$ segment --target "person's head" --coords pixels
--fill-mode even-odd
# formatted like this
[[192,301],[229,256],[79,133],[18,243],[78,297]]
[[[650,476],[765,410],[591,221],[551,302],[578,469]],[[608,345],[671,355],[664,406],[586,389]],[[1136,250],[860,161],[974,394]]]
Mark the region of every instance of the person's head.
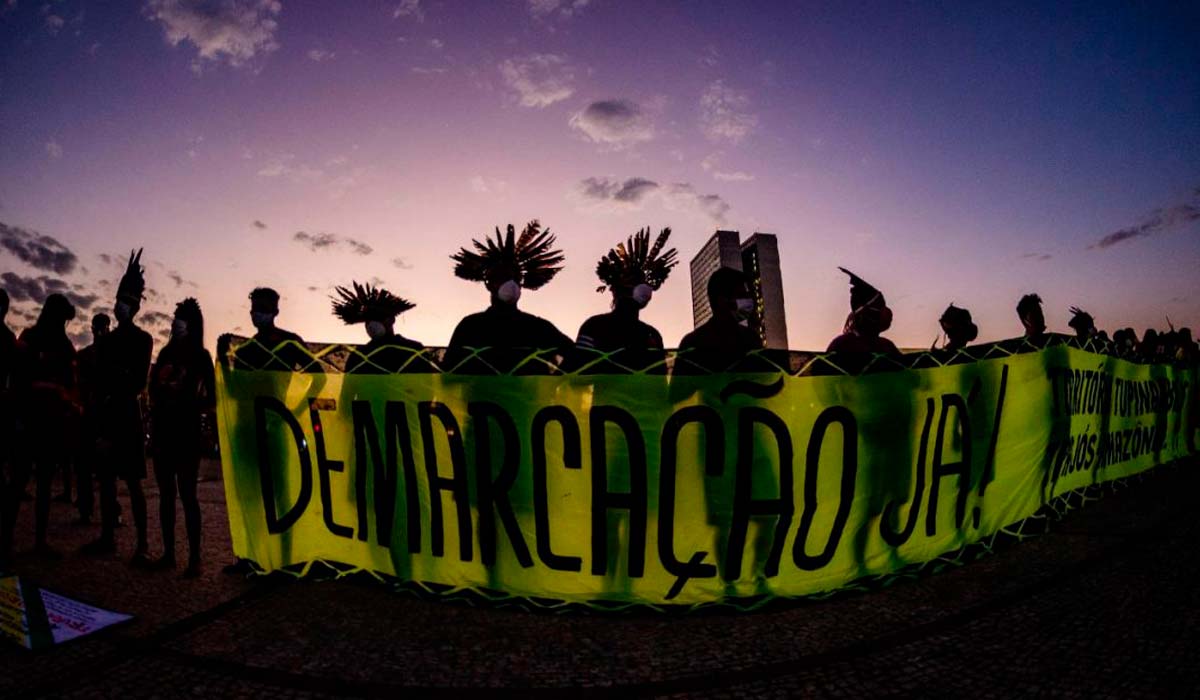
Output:
[[1016,311],[1025,331],[1025,335],[1030,337],[1042,335],[1046,329],[1042,308],[1042,301],[1036,293],[1023,295],[1016,307]]
[[948,347],[956,349],[964,347],[978,336],[977,326],[973,322],[969,311],[951,304],[946,309],[939,320],[941,326],[949,342]]
[[490,294],[492,303],[515,306],[520,297],[522,288],[535,290],[549,282],[562,268],[564,257],[560,250],[553,248],[556,237],[535,220],[528,223],[518,236],[514,226],[508,225],[503,235],[497,226],[495,239],[485,238],[485,242],[473,241],[473,251],[464,247],[450,257],[455,263],[455,275],[462,279],[484,283]]
[[171,332],[171,339],[192,343],[198,345],[203,345],[204,329],[203,315],[197,300],[189,297],[178,303],[175,309]]
[[140,264],[142,249],[131,253],[126,270],[119,283],[114,308],[114,312],[119,324],[130,323],[139,311],[145,288],[144,271]]
[[274,327],[274,322],[279,310],[279,294],[273,289],[265,287],[254,288],[249,296],[251,307],[250,315],[252,323],[256,329],[262,330]]
[[37,322],[38,327],[53,327],[61,329],[69,321],[75,317],[75,308],[64,295],[56,293],[48,296],[45,301]]
[[733,268],[721,267],[710,276],[707,285],[707,295],[713,316],[738,320],[748,318],[753,314],[754,304],[747,279],[744,273]]
[[333,314],[349,325],[363,323],[368,336],[374,341],[394,335],[394,324],[397,316],[415,307],[415,304],[393,294],[387,290],[367,284],[352,283],[352,288],[335,287],[336,296],[331,297]]
[[5,289],[0,289],[0,321],[3,321],[8,312],[10,303],[9,297]]
[[891,309],[887,305],[884,295],[872,285],[845,268],[838,267],[841,271],[849,276],[851,284],[850,306],[851,310],[843,329],[863,336],[877,336],[890,328],[893,318]]
[[1076,336],[1081,339],[1085,339],[1091,337],[1096,334],[1096,329],[1093,317],[1089,314],[1081,309],[1073,306],[1069,310],[1072,315],[1072,319],[1068,322],[1068,326],[1076,332]]
[[485,275],[484,280],[485,287],[489,292],[492,301],[515,306],[520,299],[522,288],[522,276],[519,265],[513,262],[498,262],[490,268]]
[[671,228],[661,229],[652,246],[650,242],[650,230],[647,226],[608,251],[597,264],[596,273],[602,284],[597,289],[598,293],[609,289],[612,295],[614,308],[639,310],[646,307],[652,298],[653,292],[659,289],[677,263],[677,249],[663,250],[671,234]]
[[91,320],[91,328],[93,339],[98,340],[109,334],[111,321],[109,315],[102,313],[95,313]]

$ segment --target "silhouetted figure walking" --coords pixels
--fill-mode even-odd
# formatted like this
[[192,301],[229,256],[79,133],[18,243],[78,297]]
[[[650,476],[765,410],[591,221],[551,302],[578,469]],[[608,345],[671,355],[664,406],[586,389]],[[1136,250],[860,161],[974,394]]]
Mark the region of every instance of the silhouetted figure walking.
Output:
[[152,451],[155,479],[160,491],[160,517],[164,553],[154,563],[154,568],[162,570],[174,569],[176,564],[175,552],[176,488],[183,506],[189,551],[188,565],[184,573],[184,578],[195,578],[201,574],[201,513],[197,495],[200,456],[202,448],[202,415],[213,413],[215,406],[215,383],[212,358],[203,345],[204,324],[201,310],[196,299],[187,298],[176,306],[170,339],[159,355],[151,372],[150,387],[152,426]]
[[110,330],[110,319],[106,314],[98,313],[92,317],[91,326],[93,342],[79,351],[76,357],[76,370],[81,411],[79,439],[75,453],[75,464],[77,484],[77,496],[76,503],[79,515],[73,524],[86,525],[91,523],[94,507],[94,477],[100,457],[96,449],[96,443],[99,437],[99,423],[102,410],[97,346]]
[[[52,557],[59,556],[47,543],[46,539],[53,475],[69,461],[71,440],[68,429],[76,406],[74,400],[74,370],[75,350],[65,331],[66,323],[75,317],[75,309],[62,294],[51,294],[47,298],[37,322],[21,334],[18,344],[19,357],[16,398],[23,414],[24,434],[17,438],[18,446],[13,494],[19,498],[31,473],[36,479],[35,513],[35,552]],[[10,504],[10,521],[6,535],[11,538],[19,505],[18,501]],[[10,552],[11,540],[5,540],[5,550]]]
[[[561,269],[564,258],[560,250],[553,248],[555,237],[535,220],[529,223],[518,237],[511,224],[504,235],[497,227],[495,240],[486,239],[486,244],[474,241],[475,252],[463,248],[451,257],[456,262],[455,275],[467,281],[483,281],[490,294],[490,305],[487,310],[467,316],[461,320],[453,332],[443,363],[444,368],[450,371],[469,373],[493,373],[486,365],[468,361],[475,350],[488,349],[484,356],[488,364],[501,372],[512,371],[534,351],[553,351],[565,358],[574,347],[572,341],[548,321],[517,309],[522,288],[536,290],[548,283]],[[530,362],[523,365],[520,373],[548,373],[548,368],[541,362]]]
[[978,336],[978,327],[973,323],[970,311],[950,304],[939,319],[940,324],[946,337],[942,350],[947,351],[956,351],[964,348]]
[[99,424],[101,461],[99,472],[102,531],[99,538],[85,546],[83,553],[93,555],[114,554],[116,550],[115,531],[117,523],[117,480],[121,479],[127,486],[137,539],[131,565],[147,567],[147,513],[142,481],[146,477],[144,424],[139,398],[146,388],[153,346],[152,337],[136,325],[135,318],[140,308],[145,286],[140,250],[131,254],[127,269],[119,283],[114,310],[118,326],[97,344],[101,420]]
[[1023,295],[1016,307],[1016,311],[1024,330],[1024,337],[1031,342],[1043,341],[1046,333],[1046,329],[1041,299],[1036,293]]
[[827,348],[827,352],[866,354],[883,354],[894,357],[900,357],[901,353],[891,341],[880,335],[891,327],[892,319],[892,312],[888,306],[882,293],[864,280],[846,269],[838,268],[850,277],[851,285],[851,311],[844,325],[843,333],[833,339]]
[[753,316],[755,306],[745,274],[733,268],[723,267],[715,271],[708,280],[706,290],[712,317],[681,339],[679,346],[681,357],[677,358],[673,371],[677,374],[694,374],[693,365],[710,372],[726,371],[743,360],[747,354],[763,348],[763,339],[749,327],[748,321]]
[[413,308],[414,304],[391,293],[387,290],[352,282],[352,289],[336,287],[337,296],[333,298],[332,313],[348,325],[364,324],[369,340],[367,344],[357,347],[355,353],[351,354],[346,363],[346,372],[363,374],[393,372],[426,372],[431,370],[429,363],[420,353],[424,348],[422,344],[396,333],[394,329],[396,318],[401,314]]
[[659,364],[657,373],[665,373],[665,350],[661,334],[654,328],[639,319],[640,314],[677,264],[675,248],[662,251],[671,233],[670,227],[661,230],[652,248],[649,243],[650,228],[645,228],[607,253],[597,264],[596,273],[602,283],[597,292],[610,291],[612,296],[612,310],[589,318],[580,327],[576,342],[578,353],[575,362],[581,365],[594,360],[599,353],[609,354],[589,370],[596,372],[616,371],[618,365],[636,371]]

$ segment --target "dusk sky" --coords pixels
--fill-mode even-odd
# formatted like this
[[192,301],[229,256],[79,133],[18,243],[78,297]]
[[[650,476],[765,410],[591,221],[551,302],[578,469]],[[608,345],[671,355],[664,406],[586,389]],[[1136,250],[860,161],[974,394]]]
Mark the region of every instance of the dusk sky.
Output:
[[688,261],[717,228],[778,235],[792,349],[821,349],[840,331],[848,309],[846,266],[884,291],[896,317],[889,335],[901,347],[928,347],[939,331],[937,318],[950,301],[973,312],[983,341],[1021,334],[1013,308],[1023,292],[1040,292],[1051,329],[1064,332],[1072,304],[1088,310],[1103,329],[1200,325],[1200,3],[754,3],[555,0],[332,2],[241,0],[107,2],[0,0],[0,283],[15,300],[8,325],[23,328],[48,291],[68,290],[80,310],[69,330],[81,334],[95,310],[108,310],[129,249],[144,246],[150,295],[143,308],[144,326],[164,333],[176,301],[196,295],[205,311],[209,348],[221,331],[250,332],[247,295],[253,286],[272,285],[284,296],[279,324],[313,341],[366,342],[362,327],[345,328],[329,311],[331,286],[371,280],[418,304],[399,321],[397,331],[430,345],[445,345],[458,318],[487,306],[487,291],[453,276],[452,252],[501,225],[538,219],[559,237],[567,268],[545,288],[523,294],[521,308],[549,319],[574,338],[582,320],[610,305],[593,273],[600,255],[639,228],[670,226],[682,262],[643,314],[673,348],[692,326]]

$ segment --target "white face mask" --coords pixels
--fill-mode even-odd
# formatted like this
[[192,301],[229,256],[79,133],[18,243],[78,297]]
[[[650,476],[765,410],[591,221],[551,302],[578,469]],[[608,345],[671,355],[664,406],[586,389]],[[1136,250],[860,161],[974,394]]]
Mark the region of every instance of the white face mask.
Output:
[[172,337],[185,338],[188,334],[188,326],[187,322],[181,319],[174,319],[172,326]]
[[496,292],[497,299],[506,304],[515,305],[521,296],[521,288],[519,284],[514,281],[510,280],[503,283]]
[[648,305],[653,295],[653,289],[647,284],[643,283],[634,287],[632,291],[632,298],[639,306],[643,308]]
[[371,320],[366,322],[366,331],[369,337],[373,340],[388,336],[388,331],[387,327],[383,322]]
[[274,312],[251,311],[251,320],[255,328],[259,329],[268,328],[273,325],[273,321],[277,314]]
[[118,321],[122,323],[130,321],[133,315],[132,308],[129,304],[123,301],[118,301],[114,308],[114,314]]
[[744,298],[737,298],[736,301],[737,314],[741,317],[749,317],[753,312],[755,308],[754,300],[751,298],[742,297]]

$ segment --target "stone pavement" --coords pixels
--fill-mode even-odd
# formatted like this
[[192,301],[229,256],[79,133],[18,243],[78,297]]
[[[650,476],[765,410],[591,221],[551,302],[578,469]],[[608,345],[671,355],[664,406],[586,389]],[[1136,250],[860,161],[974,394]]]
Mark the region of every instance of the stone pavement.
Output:
[[[1068,515],[1044,536],[1008,545],[977,561],[875,590],[747,614],[552,614],[413,599],[377,585],[353,581],[300,581],[279,577],[243,579],[219,572],[229,559],[229,534],[216,465],[207,465],[201,489],[207,570],[199,581],[130,569],[132,528],[121,529],[121,559],[91,561],[73,553],[96,529],[70,527],[70,507],[55,503],[50,540],[68,554],[59,562],[19,556],[16,572],[52,590],[137,616],[134,622],[38,654],[0,644],[0,697],[241,697],[306,698],[350,696],[687,697],[1004,697],[1123,698],[1200,696],[1200,598],[1195,499],[1200,473],[1195,464],[1165,469]],[[150,488],[151,543],[157,543],[157,492]],[[181,516],[178,559],[186,561]],[[18,538],[18,549],[33,545],[27,532]],[[26,507],[21,521],[30,526],[32,508]]]

